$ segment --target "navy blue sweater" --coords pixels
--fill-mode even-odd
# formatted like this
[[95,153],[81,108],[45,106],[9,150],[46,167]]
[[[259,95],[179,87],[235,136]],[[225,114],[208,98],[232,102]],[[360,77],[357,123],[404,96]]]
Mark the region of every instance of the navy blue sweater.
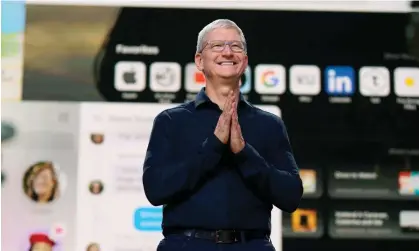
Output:
[[146,196],[152,205],[163,205],[163,227],[194,228],[214,230],[225,229],[248,230],[263,230],[270,231],[270,218],[273,205],[286,212],[294,212],[298,206],[303,192],[302,184],[283,121],[279,117],[255,107],[240,97],[238,108],[239,121],[246,144],[244,149],[236,155],[232,153],[228,144],[223,144],[214,134],[215,127],[222,112],[217,105],[210,101],[203,88],[195,100],[161,112],[155,119],[143,168],[143,183]]

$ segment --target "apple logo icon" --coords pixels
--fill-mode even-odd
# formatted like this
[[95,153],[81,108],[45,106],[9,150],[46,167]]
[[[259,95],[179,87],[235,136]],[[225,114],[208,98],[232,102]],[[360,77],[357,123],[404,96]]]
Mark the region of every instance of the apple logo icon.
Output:
[[[120,61],[115,64],[114,73],[114,87],[116,91],[121,92],[142,92],[146,87],[146,77],[147,73],[146,66],[144,62],[136,61]],[[121,97],[125,100],[127,97]]]
[[136,72],[133,70],[129,70],[131,71],[125,71],[123,74],[123,79],[126,84],[135,84],[136,82]]

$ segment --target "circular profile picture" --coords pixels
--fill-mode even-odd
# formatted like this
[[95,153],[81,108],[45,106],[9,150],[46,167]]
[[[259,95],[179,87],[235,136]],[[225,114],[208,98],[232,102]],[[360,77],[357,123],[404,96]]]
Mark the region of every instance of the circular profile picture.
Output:
[[15,136],[16,132],[16,130],[14,126],[10,123],[5,121],[1,121],[1,142],[3,142],[7,141],[11,139]]
[[55,201],[59,196],[62,189],[60,189],[61,185],[60,179],[57,172],[58,168],[54,163],[47,161],[42,161],[36,163],[28,168],[24,175],[23,182],[23,188],[25,193],[29,198],[35,202],[43,204],[49,203]]
[[91,243],[87,246],[86,251],[100,251],[100,247],[98,243]]
[[104,187],[102,182],[98,180],[95,180],[91,182],[89,186],[89,189],[92,194],[101,194],[104,188]]
[[102,144],[104,140],[104,134],[100,133],[93,133],[90,135],[91,141],[95,144]]

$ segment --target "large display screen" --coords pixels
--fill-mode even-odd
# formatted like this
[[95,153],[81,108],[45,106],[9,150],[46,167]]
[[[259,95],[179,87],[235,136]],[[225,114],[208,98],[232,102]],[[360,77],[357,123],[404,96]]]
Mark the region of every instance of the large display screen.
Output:
[[[25,54],[24,99],[39,100],[104,100],[112,102],[180,102],[191,99],[205,82],[202,73],[198,72],[192,62],[196,47],[197,33],[208,23],[218,18],[227,17],[237,22],[246,34],[249,53],[249,67],[242,80],[242,89],[250,101],[257,104],[273,104],[282,108],[297,153],[307,162],[327,161],[376,164],[383,162],[395,164],[400,160],[389,157],[389,149],[408,149],[415,148],[419,138],[415,131],[419,122],[418,110],[419,96],[419,63],[413,56],[409,57],[411,36],[405,31],[413,26],[412,13],[290,11],[286,10],[269,11],[261,10],[249,10],[148,8],[130,7],[118,8],[108,7],[30,6],[28,10]],[[37,31],[48,28],[51,32],[49,39],[37,37]],[[78,34],[86,39],[71,39],[69,34]],[[36,55],[46,55],[40,64]],[[99,19],[90,22],[93,12]],[[56,14],[49,16],[44,14],[46,10]],[[311,149],[321,149],[321,154]],[[77,17],[72,16],[74,12],[80,13]]]

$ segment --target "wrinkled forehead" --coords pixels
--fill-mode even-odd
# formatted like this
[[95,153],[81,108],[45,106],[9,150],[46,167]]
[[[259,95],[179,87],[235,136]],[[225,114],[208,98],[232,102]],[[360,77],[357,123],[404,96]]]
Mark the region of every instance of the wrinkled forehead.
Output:
[[239,33],[236,29],[232,28],[216,28],[208,33],[205,38],[205,41],[222,40],[235,41],[233,40],[240,41],[241,41],[241,38]]

